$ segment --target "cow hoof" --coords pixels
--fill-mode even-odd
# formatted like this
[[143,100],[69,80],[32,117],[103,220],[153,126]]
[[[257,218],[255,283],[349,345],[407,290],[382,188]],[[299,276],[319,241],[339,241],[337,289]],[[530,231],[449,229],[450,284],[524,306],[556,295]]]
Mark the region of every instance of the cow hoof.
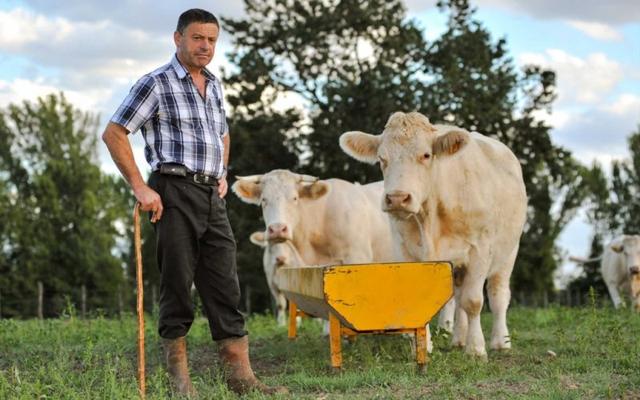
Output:
[[491,348],[492,350],[501,351],[507,351],[511,349],[511,343],[508,341],[500,340],[496,340],[491,343]]
[[477,349],[474,351],[466,351],[467,354],[482,362],[488,362],[488,356],[485,349]]
[[465,341],[456,339],[454,338],[452,341],[452,347],[456,348],[460,348],[461,349],[465,348]]

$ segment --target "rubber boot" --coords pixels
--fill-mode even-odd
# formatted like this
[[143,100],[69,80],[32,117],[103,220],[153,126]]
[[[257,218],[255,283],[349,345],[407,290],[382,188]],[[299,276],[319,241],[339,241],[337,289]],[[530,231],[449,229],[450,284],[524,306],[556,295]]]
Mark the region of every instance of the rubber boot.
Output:
[[168,374],[174,391],[178,394],[192,398],[196,397],[197,393],[192,384],[189,375],[187,358],[186,339],[184,336],[173,339],[162,339]]
[[254,374],[249,361],[248,340],[247,336],[225,339],[218,342],[219,348],[219,356],[222,364],[226,371],[226,382],[230,390],[240,395],[245,394],[254,390],[264,394],[289,393],[285,387],[271,387],[267,386],[258,380]]

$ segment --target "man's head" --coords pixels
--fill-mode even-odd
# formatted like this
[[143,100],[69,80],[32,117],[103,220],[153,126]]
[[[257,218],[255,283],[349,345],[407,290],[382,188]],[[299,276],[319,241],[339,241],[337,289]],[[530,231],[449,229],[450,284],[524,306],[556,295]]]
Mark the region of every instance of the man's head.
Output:
[[201,69],[210,63],[215,53],[215,47],[219,33],[219,23],[216,17],[209,12],[201,9],[190,9],[180,15],[174,37],[174,41],[176,45],[178,57],[181,62],[188,70]]

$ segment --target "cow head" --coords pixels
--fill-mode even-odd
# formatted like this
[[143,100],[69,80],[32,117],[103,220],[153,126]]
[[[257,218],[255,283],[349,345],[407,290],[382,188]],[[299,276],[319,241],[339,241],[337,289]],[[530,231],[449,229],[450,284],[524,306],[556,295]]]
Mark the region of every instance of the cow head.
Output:
[[624,235],[622,241],[617,241],[611,245],[611,249],[615,252],[620,254],[625,258],[625,262],[629,276],[636,279],[640,279],[640,236],[636,235]]
[[287,266],[293,266],[297,260],[293,252],[291,243],[281,242],[270,243],[267,239],[267,237],[263,231],[257,231],[250,235],[250,241],[254,244],[264,249],[263,262],[265,266],[272,266],[276,268]]
[[324,196],[329,192],[329,185],[315,177],[304,175],[296,174],[286,170],[275,170],[266,174],[246,177],[239,177],[232,187],[233,192],[243,201],[261,206],[264,220],[267,230],[267,240],[274,241],[292,240],[302,217],[304,202],[315,200]]
[[385,191],[382,207],[384,211],[399,215],[415,214],[419,212],[424,201],[429,197],[434,168],[441,159],[452,156],[462,150],[469,141],[469,133],[455,128],[441,135],[423,114],[415,112],[407,114],[396,112],[389,118],[382,135],[373,135],[361,132],[346,132],[340,138],[340,146],[347,154],[360,161],[373,164],[379,162],[384,177]]

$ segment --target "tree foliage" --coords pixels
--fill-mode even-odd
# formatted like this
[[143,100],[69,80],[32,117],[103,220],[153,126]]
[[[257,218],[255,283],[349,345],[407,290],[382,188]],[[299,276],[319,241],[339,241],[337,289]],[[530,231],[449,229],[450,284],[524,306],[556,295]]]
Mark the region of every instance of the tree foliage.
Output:
[[[426,41],[423,28],[407,17],[404,4],[397,0],[339,1],[246,0],[247,19],[224,21],[236,41],[232,59],[239,69],[226,78],[238,92],[248,91],[233,104],[236,110],[260,110],[266,98],[273,99],[285,93],[294,94],[301,100],[302,118],[296,121],[297,132],[288,136],[289,146],[299,157],[298,170],[324,177],[338,177],[352,181],[369,182],[382,178],[379,170],[350,159],[338,148],[338,136],[347,130],[358,130],[374,133],[381,132],[389,115],[396,111],[421,111],[433,121],[453,124],[497,138],[509,146],[521,161],[529,199],[528,219],[512,284],[516,290],[541,292],[552,288],[552,275],[561,257],[555,243],[562,230],[574,215],[587,193],[587,170],[575,161],[568,150],[554,144],[549,134],[550,127],[540,120],[539,114],[550,109],[555,96],[555,73],[532,64],[519,72],[509,55],[506,38],[495,39],[475,16],[476,11],[467,0],[439,1],[438,6],[448,17],[447,30],[432,42]],[[270,169],[254,165],[259,173]],[[281,114],[281,110],[273,109],[274,115]]]
[[81,285],[86,285],[90,308],[114,309],[116,302],[117,287],[123,282],[122,262],[114,252],[118,232],[115,222],[122,217],[123,201],[116,178],[101,173],[96,161],[96,116],[76,110],[63,96],[50,95],[37,101],[11,105],[0,112],[0,195],[4,199],[2,213],[9,218],[2,220],[2,244],[0,262],[0,288],[3,300],[3,315],[35,315],[37,286],[36,281],[43,281],[45,298],[45,315],[56,315],[66,307],[66,296],[78,305]]

